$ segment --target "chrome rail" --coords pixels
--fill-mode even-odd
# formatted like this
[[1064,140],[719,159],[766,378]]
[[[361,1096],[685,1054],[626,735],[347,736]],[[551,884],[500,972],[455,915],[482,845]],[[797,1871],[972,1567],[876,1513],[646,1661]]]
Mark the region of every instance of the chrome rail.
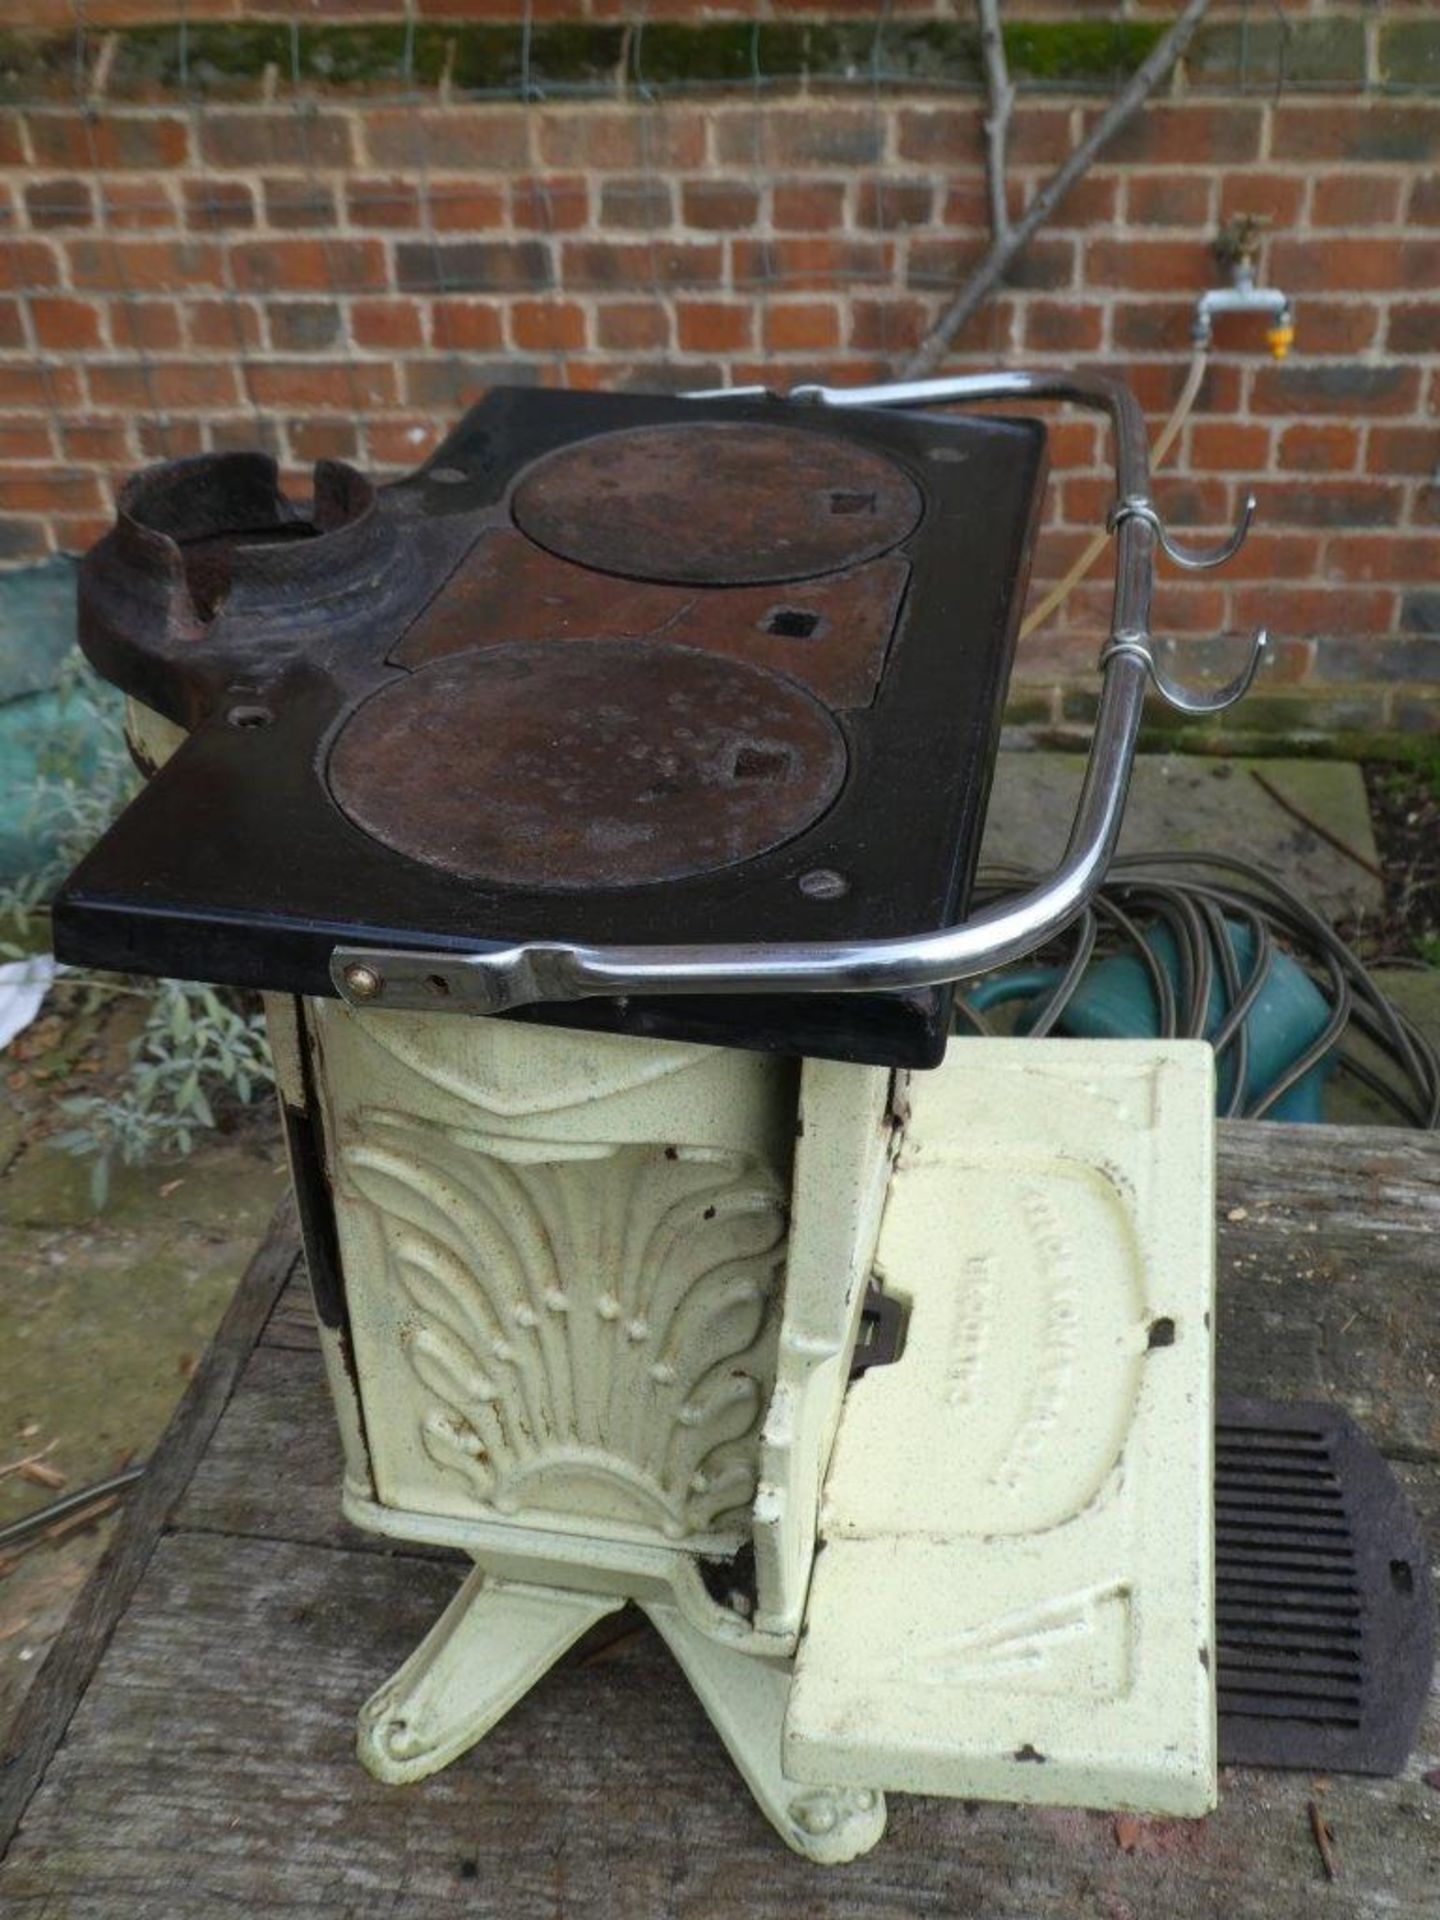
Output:
[[862,387],[792,389],[790,401],[833,408],[917,408],[1036,398],[1072,402],[1110,416],[1117,488],[1115,585],[1109,638],[1100,656],[1102,687],[1082,789],[1064,855],[1045,881],[946,929],[878,940],[686,945],[591,946],[541,940],[463,954],[352,946],[336,948],[329,969],[337,993],[351,1005],[493,1014],[528,1005],[600,996],[903,991],[965,979],[1030,953],[1076,919],[1103,881],[1120,829],[1147,682],[1186,711],[1211,710],[1216,697],[1226,704],[1248,685],[1265,639],[1260,636],[1248,671],[1219,696],[1187,695],[1160,677],[1149,634],[1155,549],[1164,532],[1149,500],[1148,451],[1143,416],[1125,385],[1100,374],[1021,370]]

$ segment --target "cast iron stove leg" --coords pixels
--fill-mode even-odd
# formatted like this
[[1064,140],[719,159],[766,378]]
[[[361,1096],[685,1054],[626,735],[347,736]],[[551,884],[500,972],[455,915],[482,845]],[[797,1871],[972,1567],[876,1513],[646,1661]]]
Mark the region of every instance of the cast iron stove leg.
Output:
[[811,1785],[790,1778],[781,1767],[782,1729],[794,1671],[789,1661],[758,1658],[698,1631],[672,1605],[645,1603],[645,1610],[680,1665],[763,1812],[789,1847],[820,1865],[842,1864],[867,1852],[880,1840],[886,1826],[886,1805],[882,1792],[864,1787]]
[[417,1649],[360,1710],[357,1752],[369,1772],[388,1784],[408,1784],[440,1770],[481,1739],[592,1624],[624,1604],[620,1597],[516,1584],[495,1579],[476,1567]]

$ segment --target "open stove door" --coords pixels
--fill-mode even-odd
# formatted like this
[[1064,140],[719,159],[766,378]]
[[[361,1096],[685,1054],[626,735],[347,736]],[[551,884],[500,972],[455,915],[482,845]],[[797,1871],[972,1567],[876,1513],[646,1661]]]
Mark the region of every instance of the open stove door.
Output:
[[785,1766],[796,1778],[945,1795],[1201,1815],[1216,1797],[1213,1520],[1213,1142],[1211,1054],[1202,1044],[956,1039],[942,1067],[911,1079],[911,1113],[881,1226],[877,1278],[909,1307],[900,1357],[857,1376],[847,1395],[822,1499],[821,1538],[785,1733]]

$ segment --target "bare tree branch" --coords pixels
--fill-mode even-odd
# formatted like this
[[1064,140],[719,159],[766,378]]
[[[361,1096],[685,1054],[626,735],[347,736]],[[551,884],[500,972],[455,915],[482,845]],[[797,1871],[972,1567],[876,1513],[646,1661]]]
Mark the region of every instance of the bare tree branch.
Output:
[[1008,128],[1014,105],[1015,91],[1009,76],[1000,17],[999,0],[977,0],[980,23],[981,44],[990,110],[985,119],[987,178],[992,236],[993,241],[1002,238],[1009,230],[1006,170]]
[[1209,0],[1188,0],[1182,11],[1083,141],[1031,201],[1020,220],[997,233],[985,257],[922,343],[901,367],[901,377],[911,379],[931,374],[942,362],[952,339],[999,282],[1049,215],[1092,164],[1103,147],[1130,120],[1183,53],[1209,6]]

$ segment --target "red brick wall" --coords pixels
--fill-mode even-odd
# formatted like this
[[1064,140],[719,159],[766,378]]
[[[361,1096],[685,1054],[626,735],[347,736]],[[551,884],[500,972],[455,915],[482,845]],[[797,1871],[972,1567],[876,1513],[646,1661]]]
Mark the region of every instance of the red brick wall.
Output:
[[[876,378],[894,370],[987,243],[980,98],[953,86],[795,83],[620,98],[462,99],[445,85],[293,84],[273,63],[251,79],[176,86],[127,75],[106,25],[157,17],[133,0],[89,0],[80,99],[70,70],[33,66],[0,117],[0,560],[11,565],[87,544],[105,524],[116,479],[146,460],[265,439],[302,489],[305,463],[334,454],[386,472],[415,464],[469,399],[496,380],[612,386]],[[1253,484],[1261,518],[1242,557],[1223,573],[1163,582],[1156,625],[1223,659],[1202,637],[1267,622],[1278,639],[1267,697],[1251,704],[1252,727],[1365,731],[1435,728],[1440,667],[1440,169],[1440,97],[1385,75],[1381,28],[1432,31],[1426,6],[1312,8],[1305,21],[1360,31],[1362,74],[1244,88],[1191,62],[1104,155],[960,340],[951,364],[1095,362],[1123,371],[1158,425],[1185,378],[1191,302],[1218,275],[1208,247],[1220,223],[1240,210],[1270,216],[1262,273],[1296,298],[1297,348],[1284,367],[1269,362],[1256,320],[1221,321],[1200,400],[1156,493],[1175,527],[1218,535]],[[1053,435],[1053,497],[1037,577],[1055,579],[1103,517],[1109,491],[1099,430],[1067,418]],[[1105,591],[1102,571],[1028,647],[1029,718],[1081,717]],[[1025,93],[1012,126],[1012,202],[1018,207],[1081,136],[1104,102],[1093,91]],[[191,0],[189,14],[289,19],[286,9]],[[635,18],[643,10],[596,1],[537,13]],[[72,1],[39,0],[34,27],[74,26]],[[427,0],[426,16],[522,12]],[[834,4],[805,11],[852,17],[872,9]],[[339,9],[381,18],[402,6]]]

